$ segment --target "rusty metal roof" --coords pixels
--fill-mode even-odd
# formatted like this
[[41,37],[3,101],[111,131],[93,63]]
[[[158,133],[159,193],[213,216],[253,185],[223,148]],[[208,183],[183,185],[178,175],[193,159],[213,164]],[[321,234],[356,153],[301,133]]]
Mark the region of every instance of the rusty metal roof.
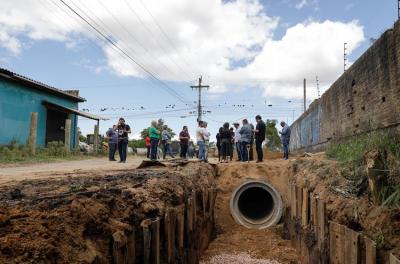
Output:
[[56,88],[37,81],[10,71],[6,69],[2,68],[0,68],[0,78],[3,78],[20,84],[30,88],[48,93],[64,98],[77,102],[82,102],[86,101],[83,97],[77,96],[62,90]]

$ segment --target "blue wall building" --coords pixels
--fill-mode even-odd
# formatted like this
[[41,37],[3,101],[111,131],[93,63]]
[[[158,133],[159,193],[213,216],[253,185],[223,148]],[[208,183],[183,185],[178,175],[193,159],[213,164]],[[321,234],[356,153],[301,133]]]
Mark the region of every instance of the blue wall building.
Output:
[[75,147],[78,135],[77,126],[77,116],[79,115],[96,120],[100,119],[99,117],[78,111],[78,104],[86,100],[79,96],[79,91],[74,90],[70,91],[64,91],[30,79],[4,69],[0,69],[0,145],[7,145],[14,141],[22,145],[26,144],[29,136],[31,111],[38,113],[37,130],[37,147],[42,147],[46,146],[48,142],[57,141],[64,141],[65,133],[64,128],[66,119],[71,119],[71,131],[70,135],[71,149]]

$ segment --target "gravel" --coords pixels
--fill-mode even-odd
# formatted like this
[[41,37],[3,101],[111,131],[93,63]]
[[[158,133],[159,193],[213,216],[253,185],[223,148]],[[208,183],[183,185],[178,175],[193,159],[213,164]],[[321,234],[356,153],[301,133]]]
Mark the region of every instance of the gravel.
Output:
[[249,254],[245,253],[235,253],[231,254],[225,253],[223,253],[212,257],[210,260],[206,261],[201,261],[200,264],[225,264],[223,263],[232,264],[278,264],[280,263],[274,260],[260,259],[252,258]]

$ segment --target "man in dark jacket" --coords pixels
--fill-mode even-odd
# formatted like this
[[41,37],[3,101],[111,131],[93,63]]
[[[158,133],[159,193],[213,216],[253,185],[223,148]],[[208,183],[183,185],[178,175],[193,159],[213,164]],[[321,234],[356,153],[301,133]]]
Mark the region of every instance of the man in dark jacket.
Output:
[[284,160],[288,160],[289,150],[289,146],[291,131],[289,126],[283,121],[280,124],[283,130],[278,132],[281,134],[281,139],[283,147],[284,154],[283,158]]
[[257,156],[257,163],[263,161],[263,155],[262,144],[265,139],[266,130],[266,126],[260,115],[257,115],[255,118],[257,123],[255,131],[255,141]]

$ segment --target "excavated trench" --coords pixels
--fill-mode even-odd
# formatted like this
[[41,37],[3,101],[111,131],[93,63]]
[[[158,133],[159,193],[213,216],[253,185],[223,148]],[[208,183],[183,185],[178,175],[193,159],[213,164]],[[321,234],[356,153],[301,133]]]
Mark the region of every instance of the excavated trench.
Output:
[[[224,263],[223,260],[212,262],[217,255],[235,252],[240,255],[244,247],[226,248],[223,243],[218,251],[218,243],[233,241],[226,234],[242,236],[238,241],[246,244],[248,239],[254,239],[259,248],[268,248],[268,243],[274,241],[281,245],[275,246],[276,256],[281,254],[281,249],[293,255],[278,263],[289,263],[295,254],[286,241],[281,238],[278,224],[282,215],[282,201],[279,191],[268,182],[259,179],[245,180],[246,173],[240,173],[228,186],[224,184],[224,179],[233,177],[230,172],[221,173],[221,168],[192,162],[171,162],[169,163],[146,163],[134,171],[93,176],[77,175],[63,179],[39,180],[27,180],[0,188],[0,263],[177,263],[199,263],[201,258],[203,263]],[[272,254],[259,254],[258,247],[255,251],[255,256],[267,257]],[[261,229],[265,230],[261,237],[253,232]],[[266,227],[277,228],[272,231]]]

